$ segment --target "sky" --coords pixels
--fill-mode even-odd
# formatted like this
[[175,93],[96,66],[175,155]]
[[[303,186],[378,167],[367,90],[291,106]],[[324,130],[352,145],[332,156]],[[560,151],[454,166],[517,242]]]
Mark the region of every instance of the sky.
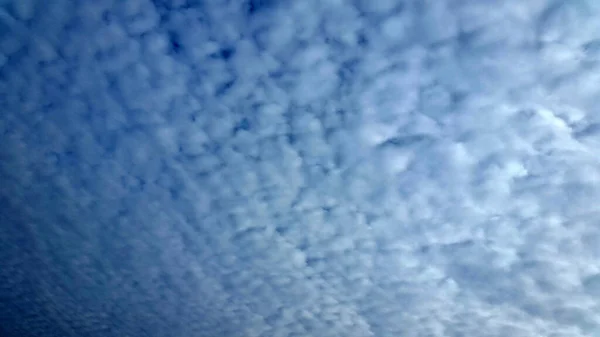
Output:
[[318,337],[557,337],[600,336],[600,100],[600,2],[593,0],[299,0],[94,0],[0,0],[0,334],[7,337],[101,336]]

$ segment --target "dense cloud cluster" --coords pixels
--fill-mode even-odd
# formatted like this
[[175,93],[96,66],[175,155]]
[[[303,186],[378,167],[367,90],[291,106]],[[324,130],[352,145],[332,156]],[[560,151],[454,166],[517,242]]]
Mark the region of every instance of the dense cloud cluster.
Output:
[[2,0],[0,8],[0,331],[6,336],[340,336],[363,337],[487,336],[538,337],[600,336],[600,169],[600,2],[592,0],[557,1],[547,0],[301,0],[182,0],[74,1]]

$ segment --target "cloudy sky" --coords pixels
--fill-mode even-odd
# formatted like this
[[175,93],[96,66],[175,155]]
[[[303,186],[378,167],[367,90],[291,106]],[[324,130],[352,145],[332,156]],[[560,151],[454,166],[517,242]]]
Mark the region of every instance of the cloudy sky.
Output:
[[555,337],[600,336],[600,89],[600,2],[595,0],[63,0],[1,0],[0,11],[0,334],[9,337],[101,336],[296,337]]

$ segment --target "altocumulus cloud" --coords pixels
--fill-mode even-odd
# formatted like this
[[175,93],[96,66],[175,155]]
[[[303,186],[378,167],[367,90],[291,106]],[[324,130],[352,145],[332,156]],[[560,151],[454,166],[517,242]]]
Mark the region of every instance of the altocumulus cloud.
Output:
[[600,113],[600,1],[358,0],[261,0],[218,1],[182,0],[74,1],[2,0],[0,9],[0,330],[4,336],[349,336],[353,337],[496,336],[600,336]]

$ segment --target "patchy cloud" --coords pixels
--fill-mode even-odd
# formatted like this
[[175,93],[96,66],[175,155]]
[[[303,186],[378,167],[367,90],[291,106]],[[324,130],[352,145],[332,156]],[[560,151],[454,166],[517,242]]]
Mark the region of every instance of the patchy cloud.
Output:
[[192,1],[14,1],[0,2],[0,264],[0,331],[7,336],[378,336],[594,336],[600,333],[600,213],[594,209],[600,199],[599,122],[599,6],[592,1],[349,1]]

